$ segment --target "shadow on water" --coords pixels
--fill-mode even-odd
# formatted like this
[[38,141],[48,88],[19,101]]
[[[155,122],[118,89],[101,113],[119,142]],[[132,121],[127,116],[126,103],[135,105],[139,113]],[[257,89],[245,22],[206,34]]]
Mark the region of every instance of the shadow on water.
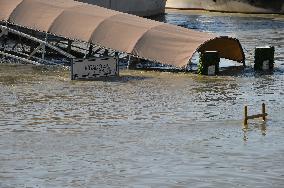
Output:
[[[12,85],[17,83],[21,83],[31,81],[35,81],[35,77],[38,81],[47,79],[49,77],[57,77],[64,78],[70,80],[71,78],[70,71],[70,67],[61,65],[55,66],[51,66],[43,65],[37,66],[26,64],[12,64],[0,63],[0,70],[1,73],[0,78],[0,83],[3,83],[5,85]],[[78,81],[83,82],[93,81],[112,82],[119,82],[124,83],[132,81],[136,81],[150,79],[153,77],[142,75],[143,74],[138,75],[133,71],[120,71],[123,73],[116,77],[99,78],[88,80],[77,80],[72,82]]]
[[139,81],[153,78],[151,77],[143,76],[127,75],[120,75],[116,77],[100,78],[98,78],[86,80],[73,80],[73,82],[79,82],[77,81],[84,82],[91,82],[96,81],[109,82],[113,82],[124,83],[132,81]]

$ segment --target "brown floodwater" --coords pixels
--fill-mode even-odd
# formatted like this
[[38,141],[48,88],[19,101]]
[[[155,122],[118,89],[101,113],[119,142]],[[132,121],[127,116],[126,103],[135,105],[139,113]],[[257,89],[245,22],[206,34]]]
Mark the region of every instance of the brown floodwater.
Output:
[[[270,15],[257,15],[257,16],[176,11],[170,11],[160,20],[197,30],[238,37],[244,47],[248,66],[253,62],[253,47],[271,45],[276,47],[275,71],[268,73],[255,73],[250,66],[245,70],[219,76],[209,77],[192,74],[131,71],[123,70],[119,78],[108,81],[70,81],[70,68],[60,66],[56,67],[13,64],[1,63],[0,69],[0,187],[150,187],[284,187],[284,54],[284,20],[282,16]],[[268,119],[265,123],[260,120],[249,121],[249,128],[243,129],[242,122],[244,105],[248,105],[250,114],[261,112],[261,106],[263,102],[267,104]]]

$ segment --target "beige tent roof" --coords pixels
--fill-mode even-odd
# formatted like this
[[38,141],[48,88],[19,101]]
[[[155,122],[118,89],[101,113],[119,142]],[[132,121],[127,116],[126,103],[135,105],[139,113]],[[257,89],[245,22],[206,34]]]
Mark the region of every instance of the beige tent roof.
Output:
[[241,62],[244,61],[244,54],[242,48],[237,39],[225,37],[217,37],[209,34],[188,29],[135,16],[110,10],[96,6],[78,2],[71,0],[0,0],[0,20],[32,29],[50,33],[67,38],[88,42],[118,51],[127,53],[151,60],[166,64],[182,67],[186,65],[196,50],[202,51],[209,50],[219,50],[221,57]]

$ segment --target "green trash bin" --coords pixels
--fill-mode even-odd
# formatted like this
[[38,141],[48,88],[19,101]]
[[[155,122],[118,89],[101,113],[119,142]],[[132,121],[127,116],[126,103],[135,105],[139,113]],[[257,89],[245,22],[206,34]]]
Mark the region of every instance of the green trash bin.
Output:
[[220,57],[218,51],[206,51],[203,53],[201,53],[199,61],[198,70],[198,74],[205,75],[217,75],[219,72]]
[[275,50],[274,46],[268,46],[264,47],[259,47],[255,48],[254,67],[255,70],[263,70],[261,71],[272,70],[274,67],[274,56]]

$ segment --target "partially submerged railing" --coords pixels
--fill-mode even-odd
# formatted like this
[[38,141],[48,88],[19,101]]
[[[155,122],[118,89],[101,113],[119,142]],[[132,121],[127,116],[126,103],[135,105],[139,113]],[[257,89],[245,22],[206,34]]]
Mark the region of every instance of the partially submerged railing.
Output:
[[[14,52],[14,54],[9,53],[6,48],[7,42],[6,42],[2,45],[3,51],[0,51],[0,54],[9,57],[28,63],[34,64],[37,65],[42,63],[43,62],[47,63],[54,64],[54,63],[45,59],[46,51],[47,47],[59,54],[71,59],[76,57],[72,55],[57,47],[52,45],[47,42],[47,33],[45,39],[46,40],[42,40],[22,32],[8,27],[0,25],[1,34],[0,37],[6,37],[10,34],[12,34],[20,37],[20,40],[15,42],[14,46],[12,48],[12,52]],[[23,49],[23,52],[18,52],[14,50],[15,46],[16,46],[21,42],[22,38],[25,38],[35,43],[38,43],[38,46],[34,49],[29,51],[31,52],[29,53]],[[35,54],[41,52],[41,57],[36,57]],[[20,55],[14,55],[18,53]],[[32,49],[31,45],[30,49]],[[20,44],[23,45],[23,43]]]

